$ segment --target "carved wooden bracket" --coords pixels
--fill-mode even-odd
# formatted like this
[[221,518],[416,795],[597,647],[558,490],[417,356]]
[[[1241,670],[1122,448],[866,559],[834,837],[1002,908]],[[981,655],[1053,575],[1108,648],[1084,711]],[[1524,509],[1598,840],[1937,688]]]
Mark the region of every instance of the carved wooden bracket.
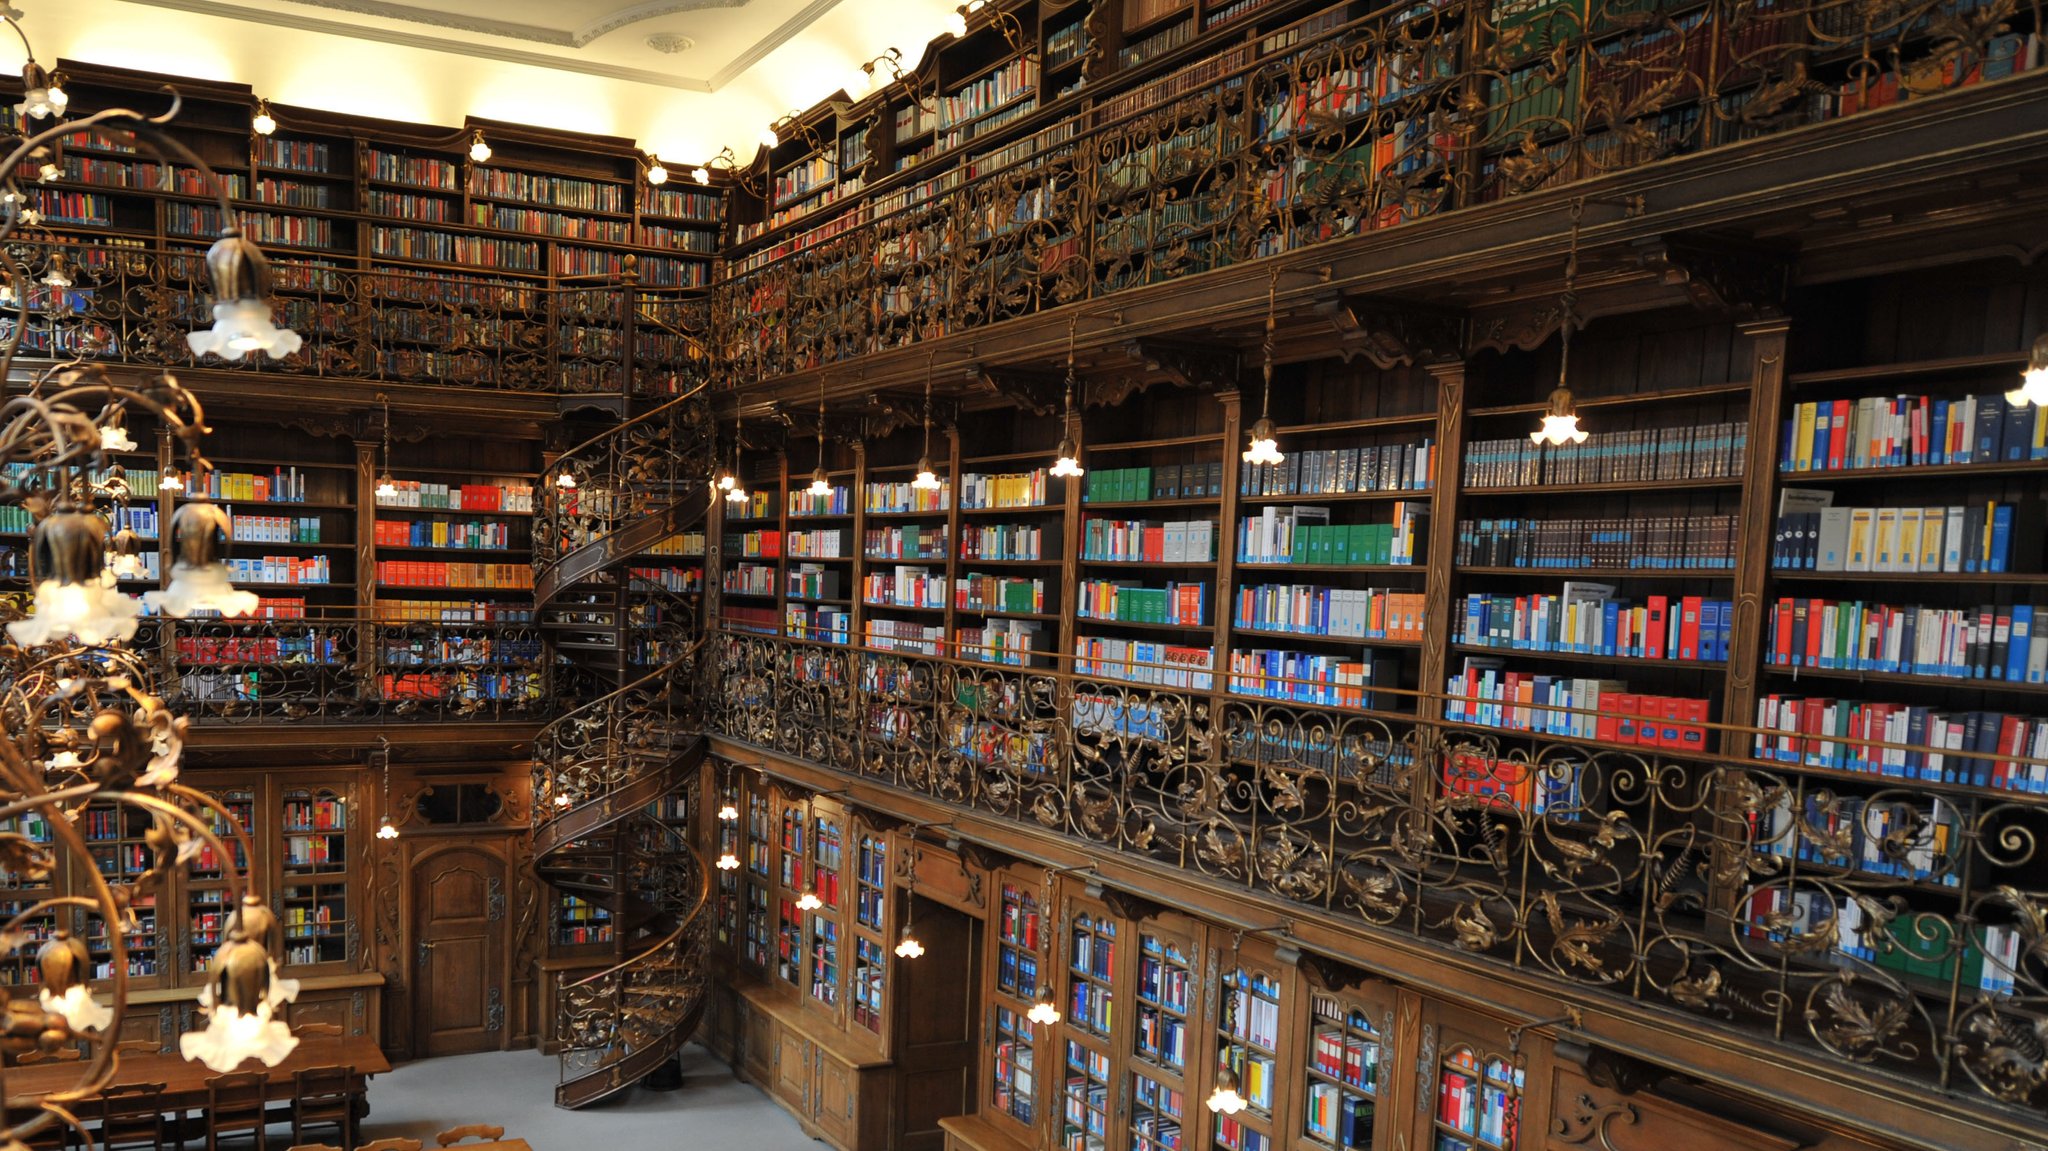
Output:
[[1241,358],[1235,349],[1135,337],[1120,345],[1128,359],[1140,365],[1142,374],[1125,374],[1112,379],[1090,381],[1083,391],[1083,406],[1116,406],[1157,382],[1169,382],[1178,387],[1210,390],[1234,388],[1239,381]]
[[[772,406],[772,415],[784,430],[783,441],[785,447],[790,437],[805,438],[815,437],[819,432],[820,417],[815,407],[786,402],[778,402]],[[862,443],[867,416],[865,411],[854,413],[828,411],[823,415],[824,435],[829,440],[844,444]]]
[[1375,978],[1359,968],[1321,954],[1304,951],[1296,964],[1305,974],[1311,985],[1321,990],[1336,993],[1371,982]]
[[989,872],[996,871],[1011,865],[1016,862],[1014,857],[984,845],[963,841],[959,845],[959,854],[964,861],[983,871]]
[[1041,374],[990,368],[977,364],[968,366],[966,382],[969,393],[995,397],[1027,413],[1038,416],[1047,416],[1059,412],[1062,398],[1062,380]]
[[[924,398],[922,394],[901,394],[869,393],[863,411],[865,436],[869,439],[883,438],[904,427],[921,427],[924,414]],[[958,419],[958,400],[935,396],[930,403],[934,429],[944,429],[952,426]]]
[[1089,895],[1099,898],[1117,915],[1136,922],[1156,917],[1168,909],[1163,904],[1117,889],[1089,884]]
[[1664,285],[1682,288],[1695,306],[1704,311],[1746,319],[1782,316],[1792,270],[1792,260],[1786,253],[1725,237],[1693,234],[1671,234],[1640,241],[1633,246],[1640,266],[1659,275]]
[[1382,370],[1405,365],[1456,361],[1464,356],[1468,324],[1463,312],[1388,300],[1348,299],[1340,294],[1331,294],[1315,300],[1314,309],[1325,318],[1340,336],[1339,353],[1346,362],[1361,354]]
[[[1565,309],[1561,300],[1553,299],[1530,302],[1516,308],[1476,315],[1472,319],[1468,339],[1468,353],[1483,350],[1505,351],[1511,348],[1527,351],[1536,349],[1557,332],[1563,320]],[[1585,318],[1582,314],[1579,319],[1581,327]]]

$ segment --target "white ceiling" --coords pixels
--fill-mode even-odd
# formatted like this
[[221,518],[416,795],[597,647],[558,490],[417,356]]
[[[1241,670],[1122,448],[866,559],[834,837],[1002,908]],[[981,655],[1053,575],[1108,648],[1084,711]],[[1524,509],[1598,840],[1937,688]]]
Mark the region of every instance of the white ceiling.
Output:
[[839,90],[848,71],[892,46],[914,61],[959,0],[16,0],[24,28],[44,63],[61,58],[248,84],[273,102],[451,126],[467,115],[628,137],[674,161],[701,161],[725,146],[750,159],[762,127],[789,109],[807,107]]

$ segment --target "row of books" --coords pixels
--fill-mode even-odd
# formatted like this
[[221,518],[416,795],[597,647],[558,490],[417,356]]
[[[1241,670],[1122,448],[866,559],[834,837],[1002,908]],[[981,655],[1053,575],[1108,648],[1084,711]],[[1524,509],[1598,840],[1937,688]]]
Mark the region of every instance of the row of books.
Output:
[[641,554],[653,556],[669,556],[700,557],[706,554],[707,534],[700,530],[691,530],[667,537],[650,546]]
[[786,513],[791,517],[820,516],[841,516],[850,515],[852,510],[848,489],[842,485],[833,485],[827,494],[814,494],[806,489],[791,490],[785,497]]
[[2035,635],[2036,617],[2048,624],[2048,612],[2026,604],[1949,608],[1785,596],[1772,606],[1766,659],[1772,666],[1902,674],[2039,684],[2048,681],[2048,634]]
[[238,584],[327,584],[332,582],[331,560],[327,555],[301,556],[228,557],[225,561],[230,569],[231,579]]
[[182,635],[177,638],[177,659],[183,665],[217,665],[251,663],[273,664],[288,662],[300,665],[337,665],[339,650],[333,633],[309,631],[299,635],[267,636],[248,636]]
[[625,212],[623,188],[619,185],[566,177],[531,174],[499,168],[474,166],[470,169],[469,190],[472,195],[520,200],[564,208],[614,213]]
[[326,208],[332,206],[335,188],[331,185],[263,177],[256,181],[256,202],[280,205],[311,208]]
[[1043,468],[1021,473],[965,473],[960,478],[960,507],[967,509],[1009,508],[1039,508],[1047,505],[1048,472]]
[[784,623],[786,634],[791,638],[844,645],[849,642],[852,617],[851,611],[828,606],[810,607],[800,604],[790,604],[785,607]]
[[1782,858],[1948,886],[1960,884],[1960,856],[1964,848],[1963,819],[1953,804],[1939,796],[1918,804],[1891,798],[1872,803],[1866,797],[1805,794],[1797,812],[1793,792],[1780,789],[1773,806],[1749,814],[1751,840],[1757,852]]
[[380,698],[388,700],[424,699],[453,699],[471,701],[504,700],[531,702],[541,699],[545,684],[539,671],[525,671],[492,673],[465,669],[454,672],[446,671],[380,675],[377,682]]
[[112,213],[112,198],[103,194],[59,191],[43,189],[36,192],[35,207],[46,223],[103,226],[110,224]]
[[1173,464],[1111,469],[1091,469],[1086,474],[1083,495],[1083,503],[1140,502],[1151,500],[1210,498],[1221,496],[1223,467],[1221,460],[1204,463]]
[[[1190,42],[1197,31],[1196,22],[1189,20],[1178,22],[1118,49],[1118,66],[1120,70],[1128,69],[1166,54]],[[1152,16],[1135,20],[1128,9],[1125,18],[1125,29],[1133,28],[1178,9],[1192,10],[1191,0],[1132,0],[1133,10],[1154,12]]]
[[1153,588],[1126,581],[1084,580],[1077,587],[1078,616],[1083,619],[1202,627],[1206,616],[1206,583],[1170,581],[1162,588]]
[[950,485],[943,485],[936,489],[923,489],[906,482],[893,483],[871,482],[863,486],[863,509],[871,513],[943,512],[949,508]]
[[1563,445],[1535,444],[1528,436],[1468,442],[1462,465],[1462,484],[1468,488],[1636,482],[1666,480],[1741,478],[1745,468],[1747,424],[1733,421],[1664,428],[1638,429],[1592,433],[1584,443]]
[[862,600],[868,604],[903,607],[942,608],[946,605],[948,580],[944,574],[933,575],[929,568],[898,564],[891,572],[867,572],[862,579]]
[[[816,564],[800,564],[784,572],[784,592],[787,597],[812,600],[844,598],[839,572]],[[749,568],[749,573],[769,573],[772,569],[741,565]]]
[[425,561],[378,560],[377,577],[380,584],[395,587],[469,587],[495,589],[530,589],[532,585],[532,568],[525,564],[495,564]]
[[1045,650],[1040,642],[1041,626],[1037,622],[1012,619],[989,619],[982,627],[966,627],[955,630],[955,645],[958,657],[967,660],[1012,666],[1038,666],[1044,661],[1036,654]]
[[[374,525],[375,543],[381,547],[425,547],[484,550],[510,550],[512,546],[512,524],[502,521],[395,520],[377,519]],[[318,542],[316,521],[313,542]]]
[[1213,690],[1214,652],[1212,648],[1102,637],[1080,637],[1074,642],[1075,675],[1199,691]]
[[1135,1049],[1138,1056],[1164,1066],[1178,1070],[1186,1066],[1186,1040],[1188,1028],[1184,1020],[1141,1004],[1137,1011],[1137,1024],[1135,1030]]
[[845,541],[851,533],[840,529],[809,529],[785,533],[766,531],[744,533],[741,537],[741,554],[762,558],[773,558],[785,552],[790,558],[844,558],[848,556]]
[[537,271],[541,269],[540,246],[534,243],[419,229],[377,225],[371,228],[371,252],[376,256],[517,271]]
[[1020,56],[953,93],[942,96],[938,102],[937,128],[942,131],[952,126],[975,120],[1009,104],[1021,96],[1034,90],[1038,83],[1038,64],[1034,56]]
[[1872,921],[1862,903],[1826,888],[1772,884],[1752,888],[1741,907],[1744,936],[1778,944],[1834,938],[1826,953],[1838,965],[1854,959],[1883,969],[1945,985],[1955,982],[1965,989],[2001,996],[2012,996],[2026,945],[2024,930],[2009,925],[1981,925],[1959,941],[1950,922],[1932,913],[1909,912],[1888,924]]
[[[67,154],[62,159],[64,181],[103,186],[170,191],[190,195],[211,195],[211,189],[196,169],[147,161],[127,162]],[[239,200],[248,198],[245,177],[240,174],[216,172],[230,198]]]
[[[335,246],[334,223],[326,218],[243,211],[239,219],[245,231],[261,242],[286,246],[327,248]],[[195,206],[173,203],[166,206],[166,226],[170,232],[185,234],[202,234],[213,229],[209,215]],[[353,249],[354,239],[352,231],[343,247]]]
[[726,569],[722,576],[722,589],[725,593],[767,597],[775,596],[775,567],[742,563]]
[[1270,505],[1240,520],[1237,558],[1240,563],[1364,566],[1407,566],[1415,563],[1419,522],[1428,514],[1428,504],[1402,499],[1394,502],[1390,522],[1369,524],[1331,524],[1329,508]]
[[259,138],[257,161],[264,166],[322,173],[332,172],[330,150],[328,145],[322,142],[294,140],[273,136]]
[[964,560],[1009,561],[1035,561],[1043,559],[1044,530],[1039,526],[1019,524],[986,524],[964,523],[960,532],[960,556]]
[[657,187],[644,190],[643,215],[717,223],[724,216],[724,198],[716,193],[674,188]]
[[[189,494],[202,495],[217,501],[271,502],[307,502],[307,474],[293,467],[276,469],[269,474],[212,471],[205,474],[204,482],[190,486]],[[129,476],[131,486],[135,484],[138,473],[131,469]]]
[[1044,579],[1028,579],[969,573],[956,581],[954,591],[955,607],[964,610],[991,612],[1025,612],[1041,614],[1047,611]]
[[1704,750],[1710,707],[1706,699],[1631,693],[1623,681],[1584,677],[1561,676],[1506,669],[1499,659],[1471,657],[1446,683],[1446,720],[1519,731],[1696,752]]
[[366,150],[367,168],[371,179],[387,182],[454,191],[457,187],[458,163],[435,157],[412,156],[371,148]]
[[1779,470],[1797,473],[1908,466],[1952,466],[2048,459],[2048,408],[2010,402],[2000,393],[1954,398],[1902,395],[1799,403],[1783,421]]
[[1241,469],[1240,494],[1250,496],[1281,496],[1311,494],[1339,494],[1382,491],[1427,490],[1431,489],[1437,452],[1432,440],[1426,439],[1416,444],[1368,445],[1354,448],[1290,451],[1279,464],[1247,464]]
[[1084,521],[1082,545],[1083,560],[1109,562],[1209,563],[1215,559],[1216,524],[1210,520],[1184,521],[1113,520],[1092,518]]
[[1224,992],[1232,1001],[1224,1008],[1233,1025],[1229,1033],[1261,1051],[1275,1052],[1279,1051],[1280,986],[1272,976],[1241,969],[1233,973],[1226,973]]
[[863,645],[881,650],[898,651],[927,656],[939,656],[947,643],[943,626],[916,623],[912,621],[868,618],[863,624]]
[[376,606],[376,619],[382,623],[440,622],[445,623],[527,623],[533,621],[534,614],[531,608],[488,601],[414,600],[379,599]]
[[319,517],[289,517],[254,515],[234,515],[232,507],[227,509],[231,519],[231,538],[235,541],[269,543],[321,543],[321,521]]
[[820,153],[775,174],[772,186],[772,202],[779,207],[836,181],[838,172],[832,157]]
[[1392,710],[1400,700],[1373,691],[1374,686],[1399,687],[1400,659],[1377,655],[1368,647],[1360,658],[1327,654],[1265,649],[1237,649],[1229,652],[1227,690],[1235,694],[1313,704],[1318,706]]
[[1675,515],[1643,517],[1584,517],[1549,519],[1516,518],[1460,520],[1454,561],[1461,566],[1569,569],[1587,567],[1672,571],[1724,571],[1734,569],[1738,519],[1731,515]]
[[1965,785],[2048,795],[2048,764],[2019,763],[2020,757],[2048,760],[2048,719],[1990,710],[1940,710],[1924,706],[1771,693],[1758,701],[1754,753],[1758,758],[1880,776]]
[[1640,605],[1615,596],[1614,585],[1568,581],[1560,594],[1468,593],[1456,643],[1518,650],[1586,654],[1633,659],[1726,662],[1732,638],[1733,601],[1694,596],[1646,596]]
[[703,568],[658,568],[632,567],[628,569],[631,578],[657,586],[676,594],[690,594],[703,591]]
[[631,240],[631,225],[625,221],[590,217],[500,204],[472,203],[469,221],[478,226],[528,234],[537,234],[624,245]]
[[[1512,1069],[1513,1089],[1506,1083],[1497,1082],[1492,1074],[1482,1076],[1476,1067],[1446,1065],[1439,1075],[1437,1117],[1439,1122],[1493,1147],[1513,1146],[1519,1111],[1517,1099],[1522,1070]],[[1507,1073],[1505,1065],[1495,1064],[1488,1069]]]
[[867,529],[863,534],[863,556],[872,559],[917,559],[943,562],[947,557],[947,530],[945,525],[925,525],[911,524],[895,527]]
[[533,484],[514,481],[450,485],[438,482],[401,480],[396,482],[397,493],[393,496],[376,498],[378,507],[413,508],[432,510],[535,511]]
[[1832,493],[1788,488],[1781,493],[1780,511],[1774,527],[1772,561],[1774,569],[1831,572],[1926,573],[1990,573],[2037,570],[2041,565],[2044,525],[2048,525],[2048,515],[2039,500],[1997,501],[1940,507],[1833,507]]
[[1294,584],[1240,585],[1235,596],[1234,625],[1239,628],[1310,635],[1419,642],[1423,637],[1426,595],[1421,592],[1376,588],[1356,589]]
[[346,802],[338,799],[294,800],[285,801],[282,812],[283,829],[287,831],[333,831],[344,830],[348,827]]

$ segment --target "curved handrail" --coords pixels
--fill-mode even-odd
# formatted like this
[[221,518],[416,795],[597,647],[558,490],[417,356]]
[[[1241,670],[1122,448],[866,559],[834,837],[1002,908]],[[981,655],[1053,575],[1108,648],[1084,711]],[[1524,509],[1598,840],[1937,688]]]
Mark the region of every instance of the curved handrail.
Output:
[[700,636],[687,651],[629,683],[562,715],[544,727],[535,739],[536,761],[534,772],[535,833],[567,814],[568,810],[555,810],[558,806],[569,809],[601,800],[604,795],[587,795],[568,805],[561,805],[557,796],[567,794],[557,791],[542,762],[545,748],[552,747],[556,731],[580,724],[616,706],[628,696],[670,676],[701,655],[709,638]]

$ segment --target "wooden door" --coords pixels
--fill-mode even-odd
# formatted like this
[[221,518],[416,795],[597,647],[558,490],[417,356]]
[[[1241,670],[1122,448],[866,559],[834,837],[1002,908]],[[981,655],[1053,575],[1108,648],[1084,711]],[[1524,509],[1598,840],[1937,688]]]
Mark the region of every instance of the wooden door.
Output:
[[415,1054],[433,1056],[501,1049],[504,1032],[503,957],[505,952],[504,863],[499,857],[477,848],[459,847],[430,854],[414,863],[411,883],[415,956],[413,987]]
[[895,1003],[892,1038],[896,1073],[898,1141],[893,1145],[901,1151],[938,1151],[945,1141],[938,1119],[972,1112],[979,1021],[980,921],[967,914],[911,893],[913,921],[926,950],[920,958],[895,960]]

